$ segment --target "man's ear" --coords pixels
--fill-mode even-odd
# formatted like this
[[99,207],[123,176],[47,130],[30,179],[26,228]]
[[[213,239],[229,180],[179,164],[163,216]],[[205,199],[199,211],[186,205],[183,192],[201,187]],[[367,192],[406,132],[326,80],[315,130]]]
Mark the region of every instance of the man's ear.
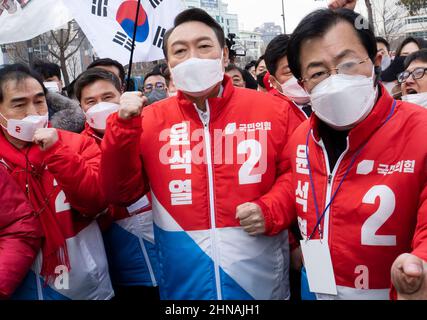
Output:
[[229,60],[229,50],[227,46],[226,45],[223,49],[222,56],[223,54],[223,64],[224,68],[228,66],[230,61]]
[[374,63],[374,75],[375,73],[374,80],[374,85],[376,86],[378,83],[379,82],[382,70],[381,64],[382,62],[383,56],[382,54],[378,52],[375,58]]
[[282,89],[278,82],[276,78],[270,74],[269,79],[268,79],[270,84],[274,87],[277,91],[282,92]]
[[374,66],[377,67],[381,67],[382,59],[383,59],[383,55],[379,52],[378,52],[374,60]]

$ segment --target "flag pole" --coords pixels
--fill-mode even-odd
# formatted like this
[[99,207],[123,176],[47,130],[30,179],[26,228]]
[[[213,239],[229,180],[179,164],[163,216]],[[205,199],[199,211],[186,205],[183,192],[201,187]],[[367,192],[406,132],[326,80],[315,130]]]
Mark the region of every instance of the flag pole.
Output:
[[130,56],[128,74],[127,85],[127,89],[128,91],[132,89],[130,87],[131,83],[131,78],[132,66],[134,51],[135,49],[136,35],[138,23],[139,13],[141,4],[141,0],[138,0],[138,4],[137,6],[135,22],[134,26],[132,43],[131,52]]

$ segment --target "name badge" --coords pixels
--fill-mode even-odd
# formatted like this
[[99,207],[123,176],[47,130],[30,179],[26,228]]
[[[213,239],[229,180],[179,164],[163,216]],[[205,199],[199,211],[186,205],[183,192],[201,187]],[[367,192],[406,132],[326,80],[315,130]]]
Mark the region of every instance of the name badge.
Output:
[[307,241],[303,240],[300,242],[309,285],[310,291],[316,293],[328,294],[333,295],[337,295],[337,291],[335,279],[328,242],[325,240],[311,240]]

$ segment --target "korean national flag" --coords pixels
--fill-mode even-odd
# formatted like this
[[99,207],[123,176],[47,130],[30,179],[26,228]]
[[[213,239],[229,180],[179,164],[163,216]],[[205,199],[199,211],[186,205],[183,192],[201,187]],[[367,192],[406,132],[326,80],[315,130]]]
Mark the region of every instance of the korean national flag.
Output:
[[147,62],[157,60],[164,58],[162,49],[163,45],[163,37],[166,31],[173,26],[174,19],[184,8],[182,0],[142,0],[139,9],[138,21],[135,20],[138,7],[138,0],[72,0],[74,1],[63,1],[69,9],[96,51],[97,55],[101,57],[108,57],[119,61],[124,65],[128,64],[132,47],[132,40],[135,24],[137,25],[134,57],[133,62]]

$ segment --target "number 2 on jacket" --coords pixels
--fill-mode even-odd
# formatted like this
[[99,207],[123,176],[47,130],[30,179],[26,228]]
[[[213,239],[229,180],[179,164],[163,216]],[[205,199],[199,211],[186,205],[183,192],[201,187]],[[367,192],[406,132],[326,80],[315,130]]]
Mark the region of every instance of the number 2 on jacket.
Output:
[[266,172],[267,163],[260,163],[260,168],[259,173],[252,173],[257,163],[259,163],[262,158],[262,154],[263,150],[262,146],[260,142],[254,139],[248,139],[250,140],[245,140],[239,143],[237,149],[237,154],[241,155],[245,155],[249,154],[248,159],[244,162],[239,171],[239,184],[242,185],[260,183],[262,179],[262,175]]
[[[66,202],[66,196],[63,190],[61,190],[58,194],[55,200],[55,209],[56,213],[58,213],[69,210],[71,209],[70,204]],[[57,181],[54,179],[53,183],[54,187],[59,185],[58,184]]]
[[380,203],[376,212],[366,220],[361,229],[361,241],[362,245],[375,246],[396,246],[396,235],[376,235],[376,232],[383,226],[393,213],[395,209],[395,193],[387,186],[383,185],[379,185],[371,188],[365,195],[362,201],[365,204],[375,204],[376,197],[380,197]]

